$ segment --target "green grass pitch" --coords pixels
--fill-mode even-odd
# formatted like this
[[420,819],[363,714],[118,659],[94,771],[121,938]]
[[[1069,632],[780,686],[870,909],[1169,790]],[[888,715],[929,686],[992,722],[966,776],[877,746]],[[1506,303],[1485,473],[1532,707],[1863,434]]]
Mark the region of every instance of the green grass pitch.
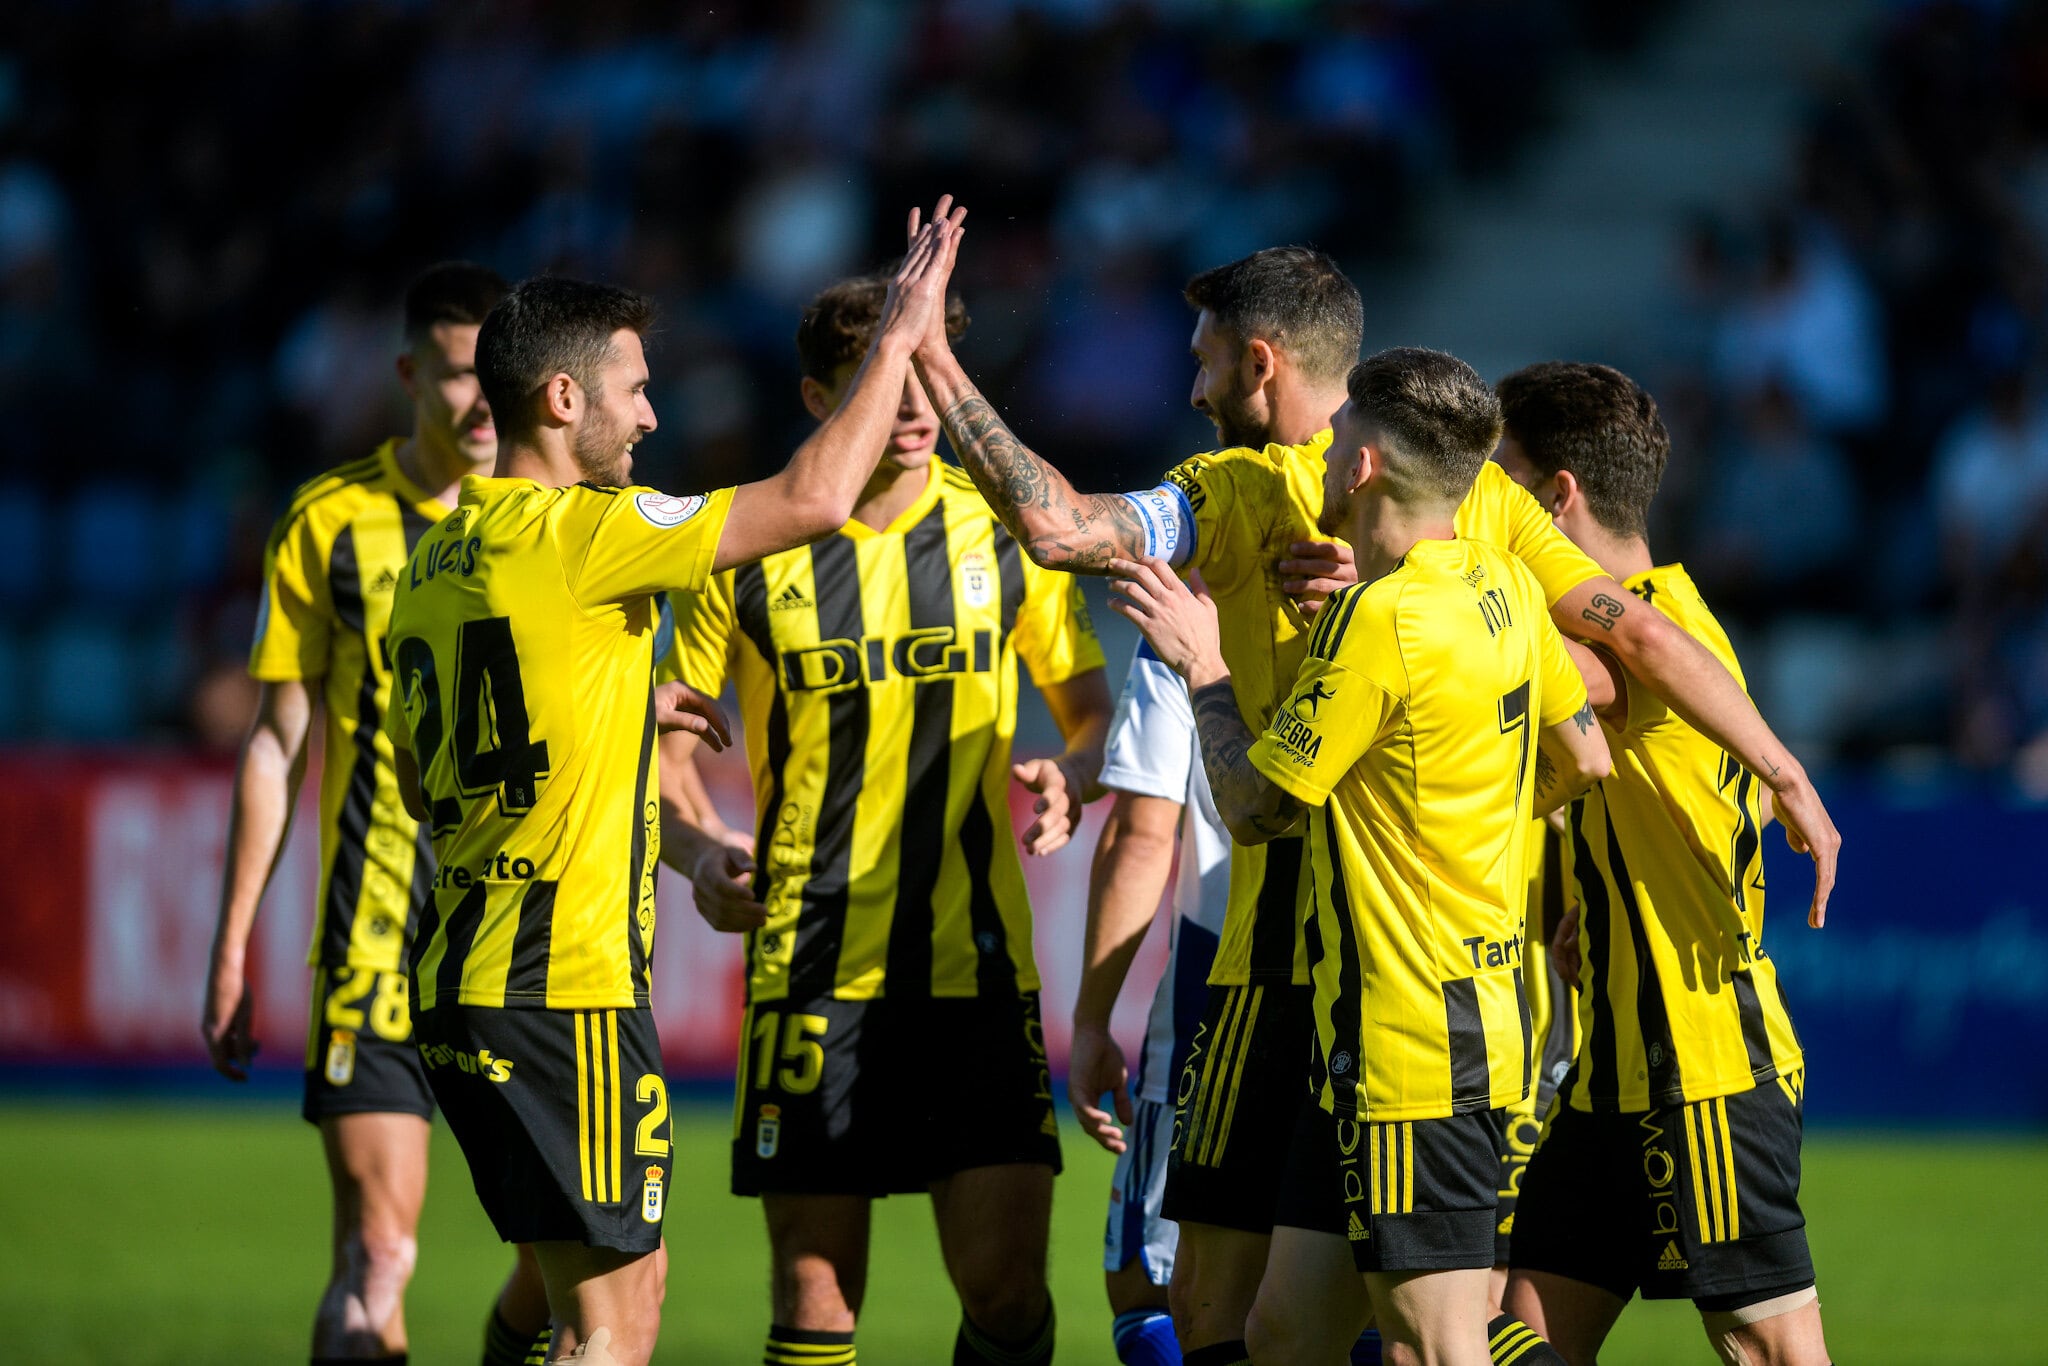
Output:
[[[0,1313],[39,1365],[304,1361],[310,1308],[324,1276],[327,1207],[315,1138],[284,1104],[12,1103],[0,1109]],[[2048,1143],[2038,1139],[1931,1139],[1820,1134],[1807,1147],[1805,1194],[1834,1357],[1855,1364],[2048,1360],[2041,1281],[2048,1214]],[[765,1241],[755,1206],[725,1194],[726,1117],[708,1106],[678,1110],[676,1177],[666,1222],[672,1259],[660,1362],[757,1362],[765,1320]],[[419,1264],[408,1302],[413,1362],[428,1366],[475,1362],[485,1310],[507,1260],[476,1205],[456,1145],[438,1129]],[[926,1201],[892,1198],[878,1208],[870,1294],[859,1341],[863,1360],[885,1364],[947,1361],[957,1310],[939,1264]],[[1060,1315],[1061,1363],[1112,1363],[1098,1260],[1109,1159],[1069,1131],[1055,1214],[1052,1277]],[[1712,1361],[1690,1305],[1634,1305],[1602,1360],[1617,1365]]]

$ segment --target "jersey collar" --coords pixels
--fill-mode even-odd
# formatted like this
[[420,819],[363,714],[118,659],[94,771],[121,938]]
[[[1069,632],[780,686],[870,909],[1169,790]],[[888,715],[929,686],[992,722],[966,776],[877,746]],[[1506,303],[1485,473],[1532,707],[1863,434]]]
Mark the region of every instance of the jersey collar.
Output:
[[377,450],[376,456],[400,494],[415,506],[434,509],[438,517],[444,517],[453,510],[451,506],[417,487],[406,475],[396,459],[396,451],[401,439],[394,437],[386,440]]
[[927,484],[915,500],[892,520],[885,528],[878,530],[856,519],[849,519],[842,529],[842,533],[856,540],[883,537],[903,534],[925,517],[937,503],[943,490],[944,474],[941,461],[935,453],[927,468],[928,475]]

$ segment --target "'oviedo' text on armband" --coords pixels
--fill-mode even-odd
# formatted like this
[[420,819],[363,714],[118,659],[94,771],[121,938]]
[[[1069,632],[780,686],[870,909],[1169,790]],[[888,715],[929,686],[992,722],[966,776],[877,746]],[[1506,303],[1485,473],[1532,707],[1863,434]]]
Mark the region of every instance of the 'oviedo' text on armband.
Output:
[[1195,549],[1196,529],[1193,509],[1185,492],[1172,483],[1163,483],[1151,489],[1121,494],[1136,510],[1146,536],[1145,554],[1149,557],[1160,558],[1177,567],[1188,562]]

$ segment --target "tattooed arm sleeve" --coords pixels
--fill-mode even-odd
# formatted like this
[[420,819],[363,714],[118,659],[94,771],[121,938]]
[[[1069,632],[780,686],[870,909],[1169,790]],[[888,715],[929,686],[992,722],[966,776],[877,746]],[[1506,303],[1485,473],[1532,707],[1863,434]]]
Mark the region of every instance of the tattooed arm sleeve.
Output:
[[1259,844],[1285,834],[1299,822],[1305,808],[1302,802],[1273,783],[1253,765],[1248,754],[1256,738],[1240,714],[1229,677],[1195,690],[1192,699],[1204,765],[1218,814],[1238,844]]

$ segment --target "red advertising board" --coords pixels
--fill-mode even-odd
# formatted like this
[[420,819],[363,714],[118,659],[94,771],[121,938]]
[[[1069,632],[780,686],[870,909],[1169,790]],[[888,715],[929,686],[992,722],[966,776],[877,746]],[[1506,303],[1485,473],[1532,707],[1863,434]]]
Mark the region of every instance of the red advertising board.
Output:
[[[227,765],[174,758],[16,753],[0,761],[0,1062],[75,1061],[169,1065],[202,1061],[197,1024],[219,894],[232,776]],[[686,880],[665,868],[659,886],[653,1003],[669,1068],[677,1076],[711,1079],[731,1074],[742,998],[739,939],[714,932],[694,913]],[[262,1064],[295,1068],[304,1033],[312,902],[317,879],[316,770],[305,781],[300,810],[257,924],[249,955]],[[1062,1067],[1082,947],[1088,867],[1102,810],[1099,805],[1070,846],[1047,858],[1024,860],[1034,909],[1049,1051]],[[1135,1046],[1164,951],[1157,931],[1142,954],[1117,1022],[1119,1035]],[[706,764],[706,778],[718,807],[734,825],[750,829],[751,798],[743,766],[724,755]],[[1013,788],[1013,818],[1018,832],[1028,825],[1029,796]]]

